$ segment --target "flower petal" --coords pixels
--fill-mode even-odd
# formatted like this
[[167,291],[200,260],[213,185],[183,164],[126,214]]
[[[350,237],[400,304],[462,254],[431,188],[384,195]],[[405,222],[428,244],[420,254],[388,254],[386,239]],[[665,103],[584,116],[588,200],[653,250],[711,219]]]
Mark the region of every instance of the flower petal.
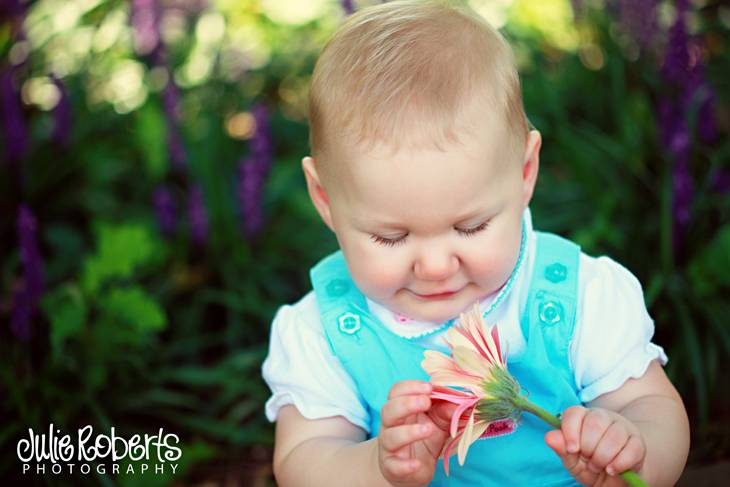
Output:
[[463,466],[468,449],[471,443],[466,439],[471,438],[473,430],[474,424],[474,410],[470,415],[462,435],[459,441],[457,449],[458,462],[460,466]]
[[491,423],[486,421],[477,421],[474,426],[472,431],[472,435],[469,442],[470,445],[482,436],[487,429]]
[[430,382],[435,385],[443,386],[462,387],[468,389],[474,394],[483,395],[483,392],[481,386],[482,379],[479,377],[446,371],[434,373],[431,377]]
[[446,475],[449,476],[449,459],[451,455],[451,452],[454,446],[457,445],[463,433],[462,431],[458,436],[452,439],[448,440],[445,445],[441,456],[442,456],[444,464],[444,470]]
[[461,347],[457,347],[453,349],[454,359],[457,365],[466,372],[484,379],[491,377],[491,364],[483,357],[471,348]]
[[460,330],[460,326],[456,325],[448,329],[447,332],[446,340],[452,350],[457,347],[462,347],[475,349],[474,344],[466,338]]
[[456,368],[456,365],[450,357],[440,352],[431,350],[426,350],[424,353],[424,358],[421,363],[421,366],[424,371],[430,375],[438,371],[446,369],[447,370],[452,370]]
[[501,353],[496,326],[494,326],[488,331],[480,310],[476,303],[471,311],[460,315],[460,325],[457,329],[467,341],[471,342],[475,350],[492,364],[501,365],[504,363]]
[[477,374],[471,374],[463,370],[452,358],[436,351],[428,350],[424,352],[424,359],[420,365],[431,377],[431,383],[444,386],[461,387],[467,388],[477,394],[481,391],[481,383],[484,379]]
[[[450,427],[450,433],[452,437],[456,437],[459,420],[466,410],[474,407],[479,400],[479,398],[477,397],[470,401],[466,401],[459,405],[454,411],[452,415]],[[469,415],[473,417],[475,411],[470,411]]]

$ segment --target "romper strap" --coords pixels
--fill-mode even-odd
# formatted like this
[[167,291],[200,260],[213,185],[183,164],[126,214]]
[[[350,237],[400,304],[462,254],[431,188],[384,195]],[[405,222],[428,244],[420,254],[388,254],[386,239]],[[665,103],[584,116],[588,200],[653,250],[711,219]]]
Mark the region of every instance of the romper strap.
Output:
[[529,295],[521,324],[523,333],[529,345],[532,333],[540,333],[543,338],[545,352],[550,362],[560,367],[570,384],[574,384],[569,361],[569,349],[575,326],[577,302],[580,247],[576,244],[555,234],[536,231],[536,252]]
[[428,376],[420,366],[424,349],[420,346],[396,335],[381,324],[369,311],[365,297],[352,280],[342,252],[338,251],[321,260],[311,271],[310,275],[320,311],[321,322],[330,348],[357,385],[357,389],[369,409],[371,432],[378,432],[380,419],[379,412],[386,400],[391,385],[398,380],[411,379],[428,380]]
[[[310,277],[317,300],[321,319],[327,335],[330,346],[335,353],[337,347],[331,338],[341,334],[347,336],[358,335],[363,325],[361,315],[367,313],[368,307],[364,296],[357,288],[350,276],[342,251],[338,250],[323,259],[310,270]],[[341,333],[330,333],[337,331]]]

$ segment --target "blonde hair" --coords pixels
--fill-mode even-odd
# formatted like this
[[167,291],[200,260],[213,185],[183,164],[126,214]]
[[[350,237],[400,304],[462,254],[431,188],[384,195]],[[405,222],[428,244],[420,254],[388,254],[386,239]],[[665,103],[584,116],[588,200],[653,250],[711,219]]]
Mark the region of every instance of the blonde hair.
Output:
[[440,0],[398,0],[365,8],[348,17],[324,47],[316,63],[310,85],[309,98],[310,150],[319,165],[329,166],[327,159],[335,158],[344,141],[357,144],[378,144],[395,149],[428,141],[440,149],[443,142],[459,142],[455,132],[457,120],[477,103],[482,112],[507,120],[511,149],[523,151],[529,126],[524,111],[518,74],[510,47],[499,32],[466,5]]

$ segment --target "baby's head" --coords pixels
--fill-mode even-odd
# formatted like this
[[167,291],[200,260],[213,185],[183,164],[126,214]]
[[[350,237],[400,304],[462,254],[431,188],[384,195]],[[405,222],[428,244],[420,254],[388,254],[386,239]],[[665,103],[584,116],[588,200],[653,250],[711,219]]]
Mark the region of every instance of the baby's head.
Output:
[[309,94],[310,142],[313,157],[302,160],[311,198],[326,224],[335,232],[353,278],[363,294],[396,312],[427,321],[444,321],[455,316],[476,301],[498,290],[508,279],[519,256],[522,214],[531,197],[538,169],[540,137],[536,130],[530,133],[522,102],[519,80],[510,48],[498,32],[471,10],[439,1],[396,1],[367,8],[349,17],[323,49],[314,70]]

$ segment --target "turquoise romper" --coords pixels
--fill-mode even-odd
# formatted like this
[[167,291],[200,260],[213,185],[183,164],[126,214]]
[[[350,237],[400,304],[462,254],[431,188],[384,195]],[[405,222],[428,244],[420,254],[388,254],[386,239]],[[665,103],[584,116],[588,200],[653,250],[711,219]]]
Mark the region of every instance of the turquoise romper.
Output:
[[[528,393],[531,401],[556,414],[581,403],[569,361],[569,348],[575,325],[580,247],[554,234],[535,232],[537,239],[533,272],[527,301],[521,317],[521,328],[526,341],[526,350],[519,357],[507,358],[507,367]],[[341,251],[337,251],[321,260],[310,272],[326,337],[331,348],[353,380],[367,408],[370,420],[370,437],[377,436],[380,426],[380,412],[394,383],[404,380],[429,380],[420,366],[425,348],[412,340],[397,335],[380,322],[368,309],[366,299],[353,282]],[[564,468],[560,459],[544,442],[544,434],[552,428],[532,414],[525,413],[514,431],[505,435],[479,439],[470,447],[464,466],[459,466],[455,457],[450,459],[450,476],[446,477],[440,459],[431,486],[561,486],[578,485]],[[524,254],[525,236],[524,231],[520,263]],[[489,313],[499,301],[499,297],[485,315]],[[519,265],[508,282],[510,286]]]

